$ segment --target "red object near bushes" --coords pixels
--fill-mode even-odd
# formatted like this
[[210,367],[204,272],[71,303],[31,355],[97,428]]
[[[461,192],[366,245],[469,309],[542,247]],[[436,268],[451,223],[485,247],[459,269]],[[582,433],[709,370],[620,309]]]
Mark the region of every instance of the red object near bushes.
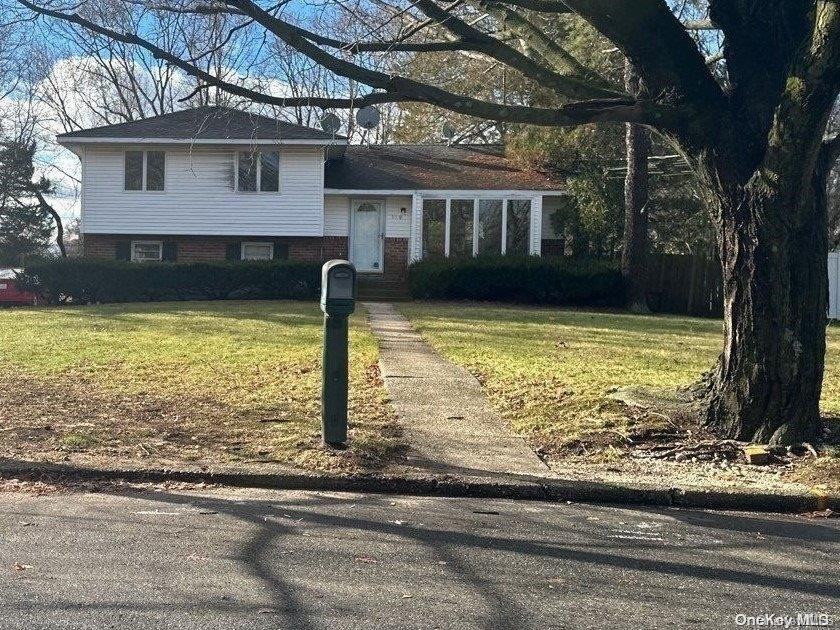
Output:
[[0,269],[0,306],[7,305],[37,305],[39,300],[36,294],[28,291],[20,290],[17,283],[17,273],[21,270],[9,269]]

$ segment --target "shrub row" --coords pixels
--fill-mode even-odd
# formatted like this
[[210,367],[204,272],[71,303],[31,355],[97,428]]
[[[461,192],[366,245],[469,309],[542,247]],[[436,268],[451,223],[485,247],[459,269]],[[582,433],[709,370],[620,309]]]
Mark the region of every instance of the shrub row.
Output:
[[316,299],[320,284],[320,264],[275,262],[163,263],[132,263],[116,261],[97,261],[78,259],[59,259],[35,262],[28,265],[20,281],[20,287],[40,294],[50,303],[95,303],[203,299]]
[[412,297],[420,299],[498,301],[522,303],[580,306],[622,306],[624,302],[624,288],[619,265],[611,261],[590,259],[523,257],[480,257],[469,259],[432,259],[413,264],[409,269],[409,286]]

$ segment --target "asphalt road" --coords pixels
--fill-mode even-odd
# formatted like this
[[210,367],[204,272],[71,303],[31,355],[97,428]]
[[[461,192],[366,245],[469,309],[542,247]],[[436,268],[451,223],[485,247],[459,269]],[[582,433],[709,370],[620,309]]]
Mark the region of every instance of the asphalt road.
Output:
[[628,509],[602,506],[328,493],[251,491],[169,492],[36,495],[21,493],[0,493],[0,628],[28,629],[49,628],[305,629],[384,629],[721,628],[736,628],[736,615],[826,613],[840,628],[840,525],[839,520],[680,510]]

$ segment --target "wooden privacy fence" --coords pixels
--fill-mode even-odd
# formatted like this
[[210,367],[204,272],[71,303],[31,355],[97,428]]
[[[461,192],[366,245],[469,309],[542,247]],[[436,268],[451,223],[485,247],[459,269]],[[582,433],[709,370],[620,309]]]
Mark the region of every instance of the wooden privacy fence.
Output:
[[649,258],[648,269],[648,286],[647,293],[649,306],[655,312],[685,314],[703,317],[720,317],[723,313],[722,271],[719,261],[699,256],[666,254],[654,254]]
[[[648,299],[651,309],[658,312],[686,314],[704,317],[722,317],[723,302],[722,297],[722,274],[719,262],[715,259],[708,259],[700,256],[657,254],[650,257],[648,272]],[[840,251],[828,253],[829,302],[828,315],[830,319],[840,320]]]

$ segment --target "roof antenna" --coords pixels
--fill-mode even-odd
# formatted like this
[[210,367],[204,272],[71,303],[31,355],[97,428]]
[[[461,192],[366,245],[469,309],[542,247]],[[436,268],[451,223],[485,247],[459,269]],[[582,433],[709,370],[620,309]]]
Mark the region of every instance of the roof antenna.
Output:
[[323,131],[332,135],[335,136],[341,127],[341,120],[336,114],[329,112],[323,115],[320,119],[320,125]]
[[371,130],[379,125],[381,118],[380,114],[377,108],[373,106],[366,106],[359,109],[356,113],[356,121],[359,125],[361,127],[366,130]]

